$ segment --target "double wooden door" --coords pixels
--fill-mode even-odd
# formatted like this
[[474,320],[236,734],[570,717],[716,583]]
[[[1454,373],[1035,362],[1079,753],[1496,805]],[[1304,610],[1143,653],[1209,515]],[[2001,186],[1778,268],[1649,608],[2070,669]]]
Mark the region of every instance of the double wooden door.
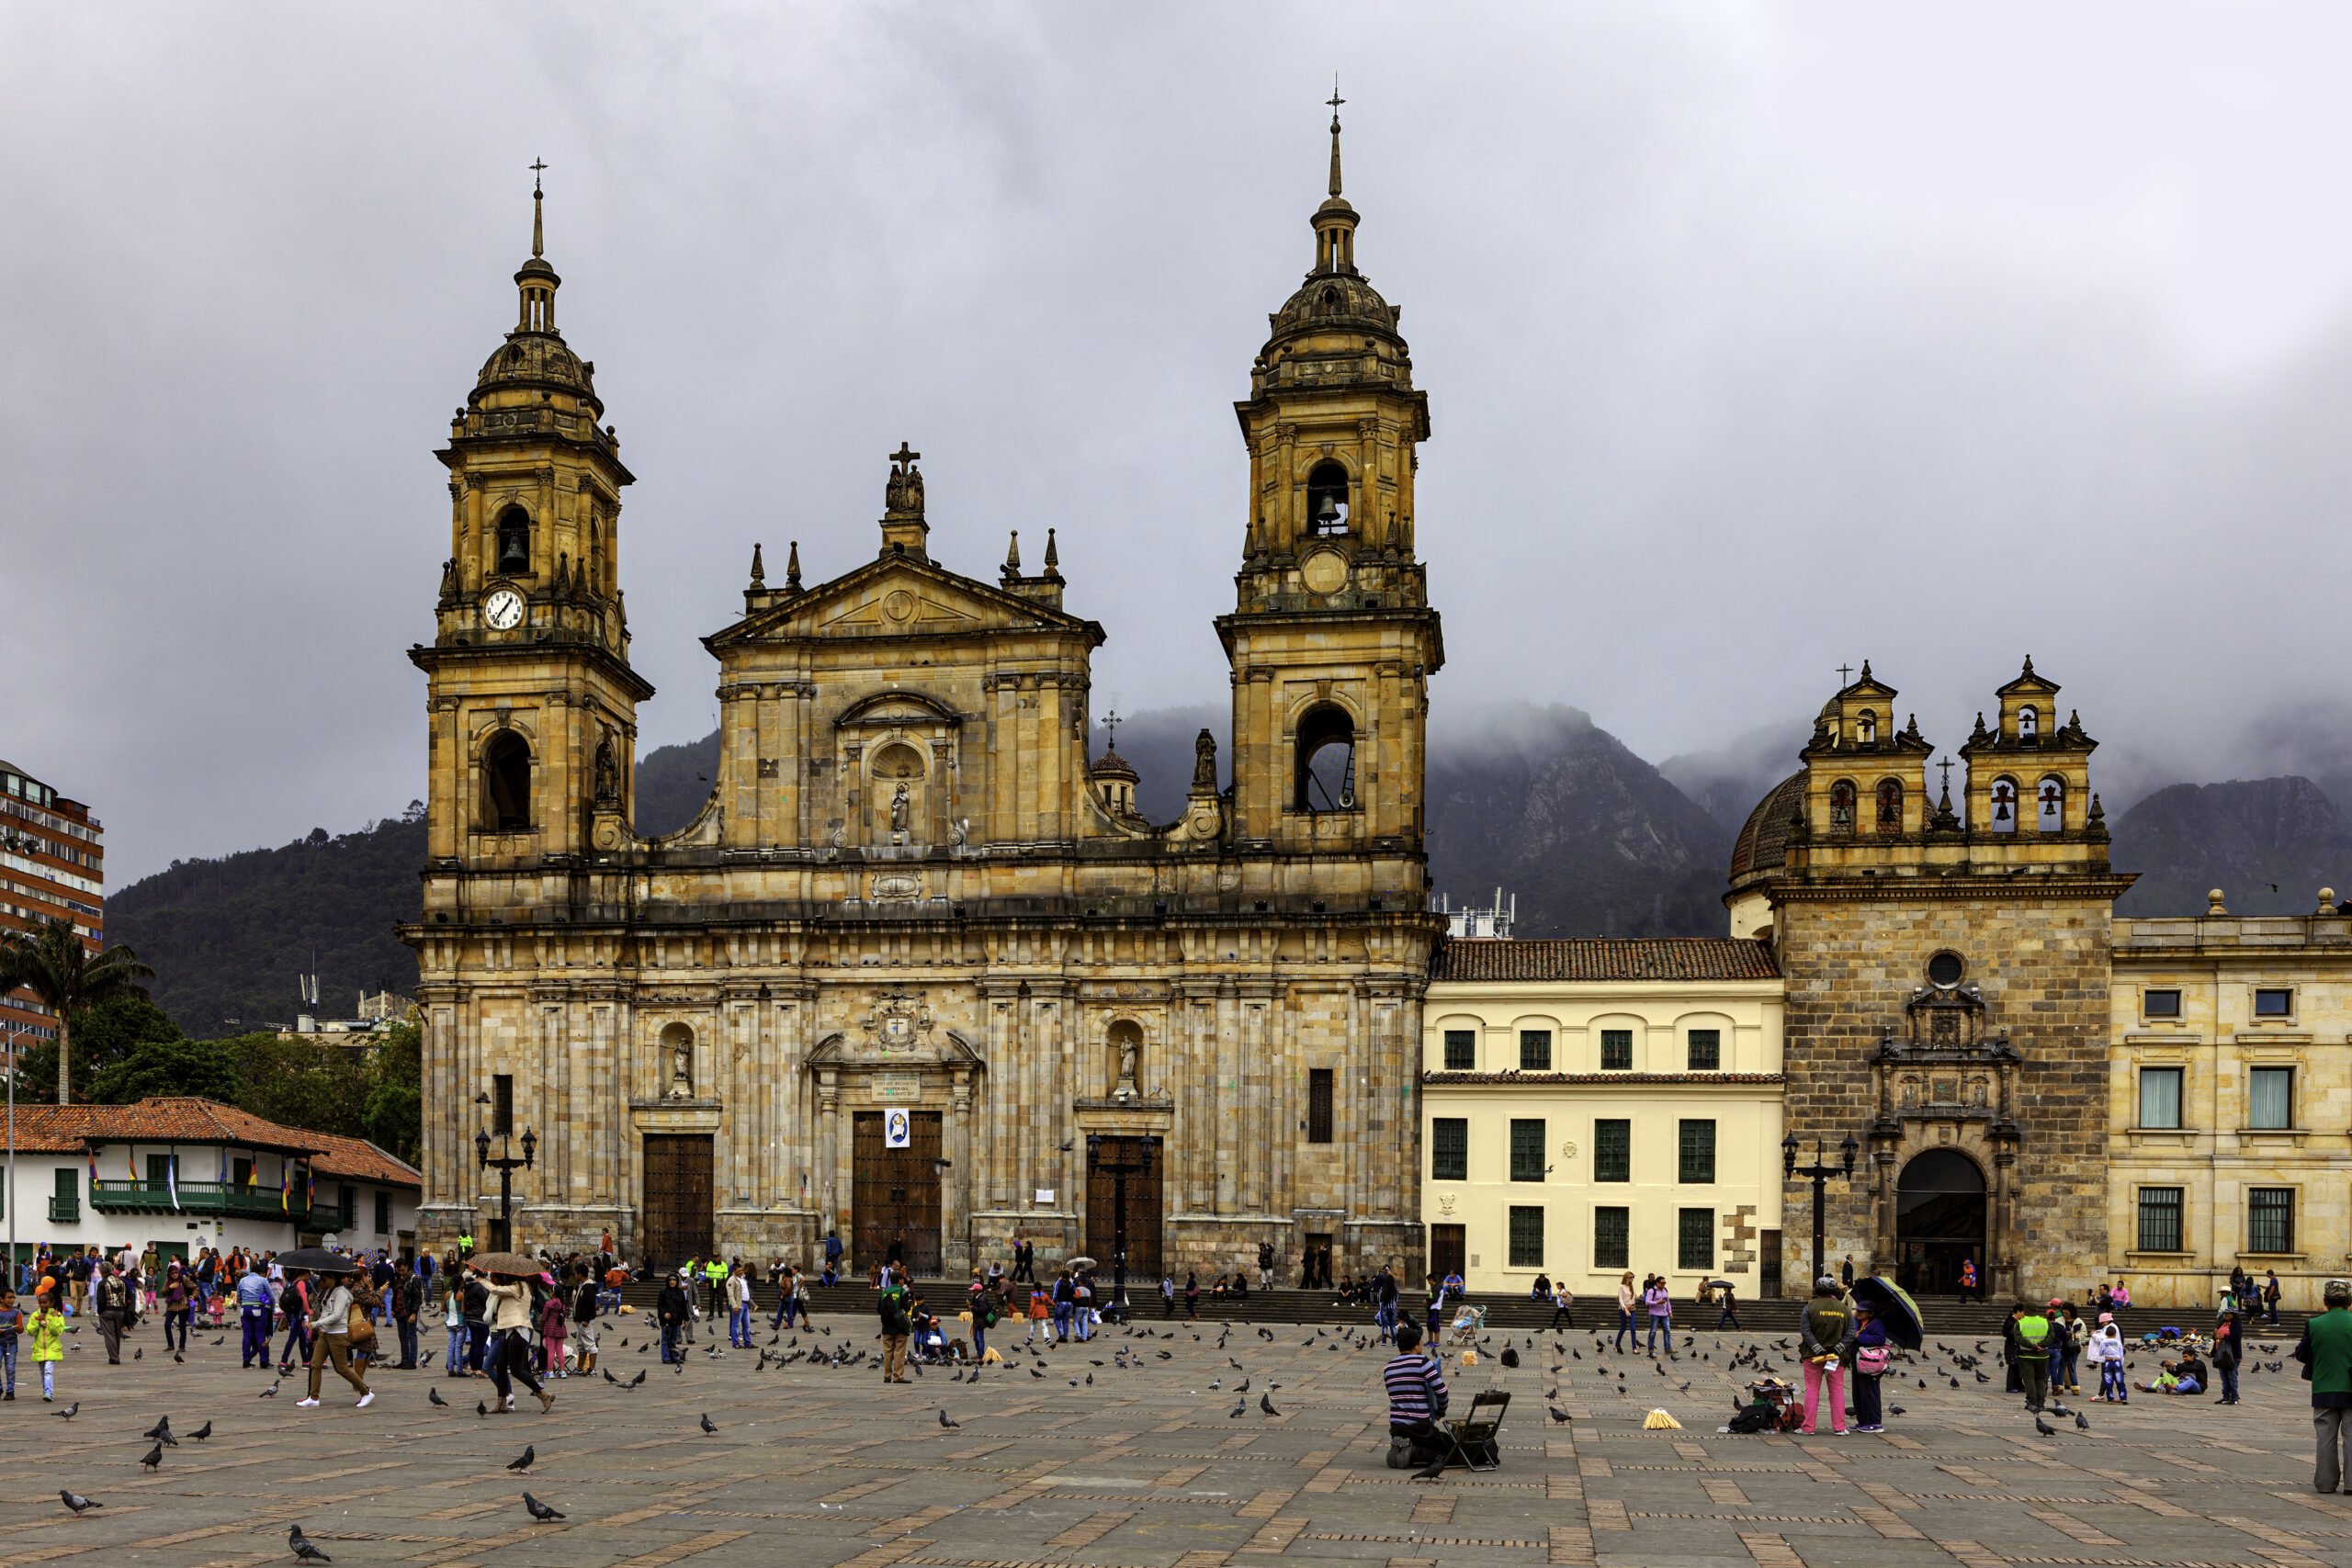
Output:
[[[1162,1271],[1162,1190],[1160,1141],[1157,1137],[1103,1135],[1089,1140],[1087,1213],[1087,1249],[1097,1261],[1099,1278],[1111,1280],[1123,1242],[1127,1281],[1157,1281]],[[1124,1226],[1119,1201],[1124,1185]],[[1125,1167],[1124,1181],[1117,1172]]]
[[[937,1111],[854,1111],[853,1130],[852,1263],[861,1269],[887,1260],[900,1263],[918,1276],[937,1277],[941,1271],[941,1161],[943,1147],[943,1114]],[[888,1146],[885,1118],[902,1115],[909,1121],[909,1145],[899,1149]]]
[[707,1134],[647,1134],[643,1141],[643,1193],[639,1211],[642,1253],[658,1268],[673,1268],[691,1257],[709,1257],[713,1248],[715,1215],[712,1138]]

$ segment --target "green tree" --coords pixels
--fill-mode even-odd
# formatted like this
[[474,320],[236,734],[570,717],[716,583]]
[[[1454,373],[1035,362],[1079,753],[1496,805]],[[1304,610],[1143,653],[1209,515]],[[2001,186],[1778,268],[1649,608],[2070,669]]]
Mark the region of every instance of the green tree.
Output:
[[199,1042],[180,1038],[141,1041],[126,1057],[94,1070],[87,1079],[87,1100],[93,1103],[131,1103],[153,1096],[194,1096],[236,1104],[244,1091],[244,1078],[235,1055],[218,1042]]
[[274,1033],[252,1033],[218,1043],[237,1061],[243,1086],[236,1102],[247,1111],[284,1125],[354,1136],[365,1136],[368,1076],[359,1053],[340,1043],[348,1036],[297,1035],[282,1038]]
[[0,931],[0,992],[20,987],[29,990],[54,1012],[60,1023],[56,1064],[56,1103],[71,1103],[74,1017],[84,1010],[138,990],[140,984],[156,973],[127,946],[119,943],[93,956],[69,920],[52,918],[23,931]]
[[368,1140],[413,1165],[421,1152],[421,1030],[414,1024],[397,1024],[383,1032],[368,1058],[368,1080],[364,1115]]

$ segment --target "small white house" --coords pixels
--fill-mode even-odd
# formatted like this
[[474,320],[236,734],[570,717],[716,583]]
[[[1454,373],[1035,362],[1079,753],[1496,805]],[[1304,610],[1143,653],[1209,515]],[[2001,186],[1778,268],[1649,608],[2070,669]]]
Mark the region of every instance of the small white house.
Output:
[[281,1250],[330,1235],[352,1249],[412,1246],[422,1174],[367,1141],[284,1127],[220,1102],[193,1098],[154,1098],[130,1105],[17,1105],[0,1183],[0,1226],[14,1236],[19,1259],[29,1258],[42,1243],[55,1249],[153,1246],[165,1258],[237,1247]]

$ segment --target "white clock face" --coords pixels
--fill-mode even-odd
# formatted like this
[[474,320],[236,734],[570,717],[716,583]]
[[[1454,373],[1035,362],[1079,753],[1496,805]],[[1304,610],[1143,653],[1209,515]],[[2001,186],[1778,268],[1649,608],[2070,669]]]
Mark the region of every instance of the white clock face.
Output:
[[495,629],[511,629],[519,624],[524,613],[524,600],[513,589],[500,589],[489,595],[483,603],[482,609],[487,625]]

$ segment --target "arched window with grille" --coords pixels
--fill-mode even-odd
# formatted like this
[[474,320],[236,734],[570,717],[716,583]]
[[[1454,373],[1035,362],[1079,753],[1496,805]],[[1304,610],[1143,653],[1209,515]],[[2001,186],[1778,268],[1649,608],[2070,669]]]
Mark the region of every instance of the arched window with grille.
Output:
[[1352,720],[1343,709],[1328,703],[1312,707],[1302,716],[1297,729],[1295,809],[1305,812],[1352,811],[1356,807],[1353,760],[1355,739]]
[[1835,835],[1849,834],[1854,830],[1857,801],[1857,791],[1853,782],[1839,779],[1832,784],[1829,799],[1829,831]]
[[1876,829],[1882,834],[1894,834],[1903,831],[1904,813],[1904,789],[1900,782],[1893,778],[1880,781],[1876,788]]

